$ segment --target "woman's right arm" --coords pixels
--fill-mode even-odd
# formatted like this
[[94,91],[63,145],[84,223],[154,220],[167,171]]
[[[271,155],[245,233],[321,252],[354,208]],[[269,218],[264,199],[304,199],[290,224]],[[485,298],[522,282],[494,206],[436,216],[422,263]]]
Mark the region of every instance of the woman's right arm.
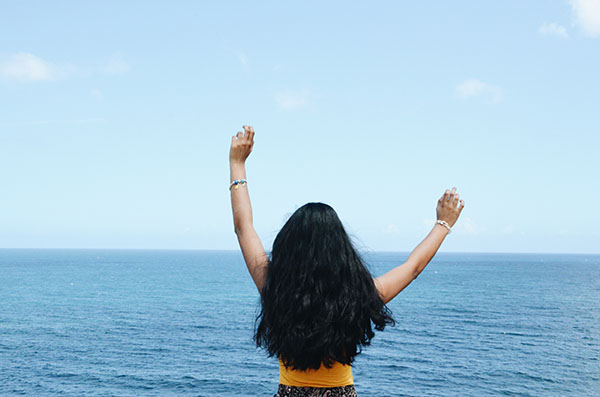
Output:
[[[386,304],[396,296],[420,274],[431,260],[438,250],[449,231],[446,227],[436,223],[432,230],[427,236],[411,253],[405,263],[393,269],[381,276],[375,279],[375,284],[383,300]],[[445,221],[452,227],[456,222],[464,206],[464,201],[460,200],[455,187],[451,190],[446,190],[443,196],[438,200],[437,209],[437,219]]]

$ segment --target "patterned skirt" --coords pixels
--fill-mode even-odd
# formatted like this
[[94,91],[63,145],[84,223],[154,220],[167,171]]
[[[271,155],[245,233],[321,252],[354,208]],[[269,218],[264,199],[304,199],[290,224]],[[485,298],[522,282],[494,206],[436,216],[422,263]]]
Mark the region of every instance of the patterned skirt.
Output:
[[278,393],[273,397],[357,397],[357,394],[354,385],[350,385],[337,387],[326,388],[316,387],[306,387],[290,386],[279,384]]

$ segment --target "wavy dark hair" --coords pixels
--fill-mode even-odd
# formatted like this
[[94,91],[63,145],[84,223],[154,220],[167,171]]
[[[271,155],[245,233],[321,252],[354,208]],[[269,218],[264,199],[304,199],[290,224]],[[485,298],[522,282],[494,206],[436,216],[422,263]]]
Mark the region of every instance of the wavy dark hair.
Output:
[[395,324],[392,314],[382,300],[375,286],[372,276],[352,243],[337,214],[331,206],[318,202],[310,202],[297,209],[287,221],[275,238],[266,273],[266,280],[261,293],[261,309],[256,319],[254,338],[258,347],[265,347],[270,357],[277,356],[286,367],[297,370],[318,369],[322,364],[329,368],[336,362],[351,365],[364,346],[369,345],[375,330],[383,330],[387,324]]

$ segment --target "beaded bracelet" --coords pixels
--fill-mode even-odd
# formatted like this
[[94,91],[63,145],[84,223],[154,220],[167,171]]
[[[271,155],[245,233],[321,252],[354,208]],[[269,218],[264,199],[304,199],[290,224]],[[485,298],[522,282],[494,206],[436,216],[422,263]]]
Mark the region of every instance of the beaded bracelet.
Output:
[[234,180],[230,185],[229,189],[230,191],[233,186],[235,190],[239,188],[239,185],[245,186],[247,182],[246,179],[243,179],[239,180]]
[[437,219],[436,224],[439,224],[447,228],[448,230],[448,234],[452,233],[451,232],[451,228],[447,222],[442,220],[438,220]]

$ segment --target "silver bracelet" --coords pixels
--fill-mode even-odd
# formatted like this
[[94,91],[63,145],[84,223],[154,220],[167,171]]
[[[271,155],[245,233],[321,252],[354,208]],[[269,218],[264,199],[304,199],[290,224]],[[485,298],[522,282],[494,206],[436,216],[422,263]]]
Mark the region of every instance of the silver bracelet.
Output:
[[438,220],[437,219],[436,224],[439,224],[447,228],[448,230],[448,234],[452,233],[451,232],[451,228],[447,222],[442,220]]

